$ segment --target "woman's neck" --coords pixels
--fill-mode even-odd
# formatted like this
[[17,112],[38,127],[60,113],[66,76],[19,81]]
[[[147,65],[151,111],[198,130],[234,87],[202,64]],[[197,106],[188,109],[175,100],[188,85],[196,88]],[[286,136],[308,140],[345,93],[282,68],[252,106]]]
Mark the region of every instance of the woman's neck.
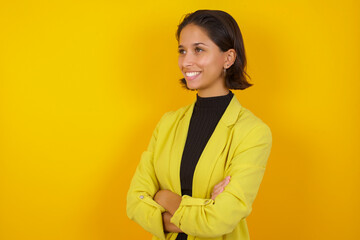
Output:
[[214,91],[204,91],[198,90],[197,96],[198,95],[200,97],[204,98],[209,97],[214,97],[227,95],[229,93],[229,89],[227,88],[225,89],[223,89],[219,90],[221,89]]

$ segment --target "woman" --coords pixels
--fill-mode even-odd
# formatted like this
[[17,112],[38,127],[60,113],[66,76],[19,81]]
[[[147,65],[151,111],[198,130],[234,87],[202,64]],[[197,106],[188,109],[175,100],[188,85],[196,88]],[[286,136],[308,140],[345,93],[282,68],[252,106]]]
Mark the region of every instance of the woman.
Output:
[[178,110],[164,114],[154,131],[148,148],[143,154],[133,178],[127,196],[127,213],[130,218],[139,224],[146,230],[153,234],[153,239],[242,239],[249,239],[246,218],[250,213],[264,173],[272,142],[271,132],[268,126],[248,110],[241,106],[236,97],[229,89],[245,89],[250,86],[245,77],[246,58],[241,33],[236,21],[228,14],[222,11],[208,10],[199,10],[186,16],[178,27],[176,36],[179,44],[179,67],[184,76],[181,81],[187,89],[197,90],[196,102]]

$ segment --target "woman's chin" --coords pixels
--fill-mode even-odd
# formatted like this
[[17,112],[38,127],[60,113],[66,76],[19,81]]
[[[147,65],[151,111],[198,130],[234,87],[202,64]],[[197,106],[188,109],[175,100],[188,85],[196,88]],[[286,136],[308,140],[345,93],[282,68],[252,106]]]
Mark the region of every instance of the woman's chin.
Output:
[[187,83],[187,88],[191,90],[197,90],[198,88],[199,87],[195,85],[190,83],[191,84]]

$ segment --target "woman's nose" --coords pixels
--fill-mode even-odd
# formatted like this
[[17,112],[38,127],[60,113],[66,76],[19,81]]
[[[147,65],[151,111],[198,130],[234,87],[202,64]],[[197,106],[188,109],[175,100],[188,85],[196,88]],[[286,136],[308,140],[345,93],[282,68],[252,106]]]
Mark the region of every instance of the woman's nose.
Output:
[[183,66],[185,67],[192,66],[194,63],[194,58],[191,53],[187,53],[187,55],[186,53],[183,59]]

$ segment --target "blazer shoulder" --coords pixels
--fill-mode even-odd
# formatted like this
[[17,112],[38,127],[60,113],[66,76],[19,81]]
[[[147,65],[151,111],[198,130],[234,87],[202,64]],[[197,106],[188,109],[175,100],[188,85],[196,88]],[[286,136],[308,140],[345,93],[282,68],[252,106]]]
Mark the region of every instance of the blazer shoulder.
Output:
[[173,122],[180,119],[184,116],[186,112],[190,110],[193,104],[189,104],[176,110],[165,112],[167,113],[164,113],[161,119],[162,122]]
[[238,118],[234,126],[236,130],[238,130],[244,133],[249,133],[255,130],[258,132],[262,132],[262,133],[270,136],[272,135],[270,127],[261,119],[248,109],[244,107],[242,107]]

